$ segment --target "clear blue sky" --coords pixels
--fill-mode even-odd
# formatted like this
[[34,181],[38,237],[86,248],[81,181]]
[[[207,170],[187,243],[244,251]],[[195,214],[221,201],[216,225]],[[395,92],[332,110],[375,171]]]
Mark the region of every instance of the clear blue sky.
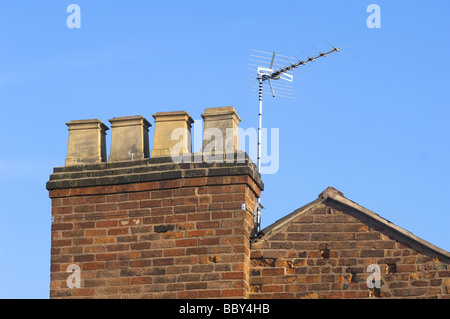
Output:
[[[0,0],[0,266],[0,298],[49,298],[51,204],[45,185],[54,166],[63,166],[66,155],[68,132],[65,123],[71,120],[97,118],[109,125],[108,119],[119,116],[141,115],[153,122],[152,114],[163,111],[186,110],[196,121],[201,121],[200,115],[206,107],[234,106],[242,120],[241,128],[257,127],[258,94],[250,90],[248,64],[252,48],[289,55],[315,54],[314,47],[326,50],[328,41],[337,46],[353,45],[345,49],[353,55],[337,54],[324,60],[309,72],[296,74],[294,81],[296,100],[265,96],[263,127],[280,129],[280,168],[276,174],[262,176],[266,187],[261,201],[264,206],[262,226],[267,226],[283,216],[312,201],[328,186],[336,187],[347,197],[418,236],[445,250],[450,251],[449,227],[450,157],[449,58],[449,1],[330,1],[130,1],[70,0],[10,1]],[[81,29],[69,29],[66,25],[67,5],[77,3],[81,9]],[[368,29],[366,7],[373,2],[381,7],[381,29]]]

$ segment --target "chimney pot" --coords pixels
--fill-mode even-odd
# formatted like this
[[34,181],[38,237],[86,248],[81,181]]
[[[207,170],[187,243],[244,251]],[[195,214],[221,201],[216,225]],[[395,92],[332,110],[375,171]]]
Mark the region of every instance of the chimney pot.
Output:
[[116,117],[109,120],[112,129],[111,138],[111,149],[109,159],[110,162],[119,161],[124,161],[144,159],[149,157],[149,145],[148,132],[151,125],[143,116],[137,115],[138,116]]
[[[233,106],[228,106],[226,107],[206,108],[205,113],[201,115],[204,121],[203,148],[203,151],[208,144],[213,142],[214,140],[209,140],[210,135],[206,132],[209,130],[214,136],[214,131],[210,130],[212,129],[220,131],[221,135],[222,141],[218,141],[218,145],[222,145],[222,149],[216,149],[216,153],[233,153],[239,150],[239,142],[238,127],[241,120]],[[216,135],[215,138],[219,138]]]
[[74,120],[65,124],[69,127],[69,137],[67,155],[65,162],[66,166],[71,165],[75,165],[87,163],[96,163],[105,162],[107,157],[106,154],[106,147],[105,136],[108,129],[99,119],[88,119],[86,120]]
[[[188,113],[183,111],[175,111],[173,112],[159,112],[153,115],[155,122],[154,142],[151,154],[152,157],[170,157],[172,154],[172,150],[175,146],[183,154],[187,154],[192,152],[191,131],[191,126],[194,121]],[[180,135],[182,140],[180,142]],[[181,155],[180,153],[175,155]]]

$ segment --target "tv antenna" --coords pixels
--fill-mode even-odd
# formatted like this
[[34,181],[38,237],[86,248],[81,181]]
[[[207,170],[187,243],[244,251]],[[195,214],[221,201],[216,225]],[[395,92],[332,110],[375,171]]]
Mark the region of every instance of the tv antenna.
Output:
[[[320,52],[318,49],[318,55],[311,57],[307,56],[307,59],[301,60],[295,57],[291,57],[258,50],[251,50],[256,54],[252,54],[250,61],[260,63],[258,64],[248,63],[257,67],[257,73],[256,80],[258,81],[259,103],[259,115],[257,157],[257,168],[259,173],[261,173],[261,141],[262,119],[262,102],[263,92],[270,93],[273,97],[278,96],[289,98],[294,98],[293,90],[290,84],[293,82],[293,70],[301,66],[306,66],[311,62],[316,62],[316,60],[335,52],[341,52],[346,53],[340,49],[331,45],[332,49],[326,52]],[[261,217],[261,211],[264,207],[260,204],[260,198],[258,198],[254,213],[254,226],[253,235],[257,236],[260,231]],[[270,91],[264,91],[263,83],[268,83]],[[272,83],[281,79],[283,83]],[[253,78],[255,75],[249,75]]]

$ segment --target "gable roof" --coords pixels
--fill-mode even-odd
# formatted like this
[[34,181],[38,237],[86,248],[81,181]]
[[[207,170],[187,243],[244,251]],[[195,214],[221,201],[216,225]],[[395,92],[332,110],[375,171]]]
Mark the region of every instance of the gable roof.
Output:
[[358,204],[348,199],[339,191],[332,187],[329,187],[319,194],[318,198],[312,202],[300,208],[278,220],[269,226],[263,229],[253,241],[258,241],[263,240],[269,237],[273,234],[279,231],[292,222],[292,221],[301,216],[306,215],[315,207],[322,204],[328,205],[332,202],[337,203],[353,210],[359,215],[367,218],[386,227],[394,233],[403,237],[421,247],[436,253],[442,257],[448,262],[450,262],[450,253],[445,250],[433,245],[419,237],[383,218],[377,214]]

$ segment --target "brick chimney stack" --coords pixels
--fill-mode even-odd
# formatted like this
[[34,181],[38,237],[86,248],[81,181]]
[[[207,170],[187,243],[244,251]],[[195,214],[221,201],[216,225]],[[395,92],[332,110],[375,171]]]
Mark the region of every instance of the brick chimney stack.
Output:
[[[253,228],[253,209],[264,186],[255,166],[245,153],[244,161],[196,162],[175,163],[170,156],[176,140],[171,139],[173,130],[184,133],[183,146],[187,153],[191,153],[190,128],[193,121],[186,112],[155,113],[155,140],[151,153],[148,144],[148,130],[150,123],[142,116],[112,118],[111,153],[107,162],[104,138],[107,127],[98,120],[69,121],[69,144],[65,167],[55,167],[47,186],[52,203],[52,233],[50,298],[249,298],[250,233]],[[205,127],[214,127],[222,131],[228,127],[236,131],[240,120],[233,107],[204,110]],[[80,275],[79,286],[73,285],[72,277]],[[238,152],[237,143],[231,150]],[[80,269],[72,274],[70,269]]]

